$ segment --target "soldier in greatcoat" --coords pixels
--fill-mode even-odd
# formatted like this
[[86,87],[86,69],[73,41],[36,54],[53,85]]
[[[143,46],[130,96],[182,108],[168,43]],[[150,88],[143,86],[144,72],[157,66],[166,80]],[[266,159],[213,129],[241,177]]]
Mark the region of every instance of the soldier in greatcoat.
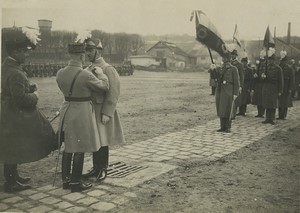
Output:
[[211,94],[209,95],[215,95],[215,91],[217,87],[217,77],[215,76],[215,72],[213,70],[209,69],[208,72],[210,75],[209,81],[209,85],[211,88]]
[[231,122],[233,115],[235,109],[234,102],[237,97],[239,93],[240,84],[239,80],[238,71],[236,67],[231,65],[230,61],[231,59],[231,55],[228,51],[223,57],[223,64],[221,68],[216,68],[214,64],[210,68],[215,71],[218,78],[218,85],[216,91],[216,108],[218,117],[220,117],[220,128],[217,132],[224,132],[229,133],[231,126]]
[[249,66],[247,57],[245,57],[241,59],[242,64],[243,62],[244,72],[244,82],[240,96],[240,102],[239,111],[237,115],[245,116],[245,115],[247,108],[247,104],[249,104],[251,102],[250,93],[253,80],[253,71],[251,67]]
[[30,178],[20,176],[17,169],[18,164],[33,162],[45,158],[55,147],[56,141],[54,131],[46,117],[38,110],[37,105],[39,98],[36,85],[31,83],[22,69],[21,65],[24,64],[30,50],[35,48],[39,39],[37,31],[25,27],[21,28],[14,28],[2,34],[2,43],[6,48],[8,56],[4,61],[2,65],[1,88],[1,116],[0,139],[0,162],[4,164],[4,174],[6,181],[4,188],[5,192],[15,192],[30,188],[29,184]]
[[270,47],[267,53],[268,61],[267,65],[266,70],[262,75],[263,80],[262,97],[262,102],[263,106],[266,110],[266,119],[262,123],[266,124],[267,122],[273,125],[276,123],[274,122],[275,118],[276,109],[278,106],[278,97],[282,96],[283,88],[283,75],[282,70],[279,66],[275,64],[275,49]]
[[281,51],[280,54],[281,58],[279,66],[280,66],[283,72],[284,79],[283,92],[281,96],[279,97],[278,102],[278,115],[279,115],[277,119],[286,119],[288,108],[293,106],[292,99],[292,91],[294,90],[295,84],[295,72],[291,65],[292,64],[289,64],[286,51]]
[[231,64],[234,66],[238,69],[239,83],[240,85],[239,92],[238,96],[235,101],[235,112],[233,118],[234,119],[236,115],[237,108],[241,105],[241,93],[244,82],[244,68],[242,63],[238,61],[238,53],[236,48],[234,48],[231,52]]
[[253,82],[251,90],[252,104],[257,106],[257,115],[254,117],[263,118],[264,118],[265,110],[262,103],[262,94],[263,80],[262,75],[265,71],[266,64],[265,60],[266,52],[267,51],[263,50],[260,53],[260,59],[255,63],[257,64],[256,69],[253,75]]
[[125,142],[123,131],[120,119],[117,109],[117,105],[120,95],[120,82],[119,75],[115,68],[111,65],[105,62],[105,60],[101,56],[103,47],[102,46],[100,39],[93,39],[91,38],[87,40],[87,46],[86,53],[88,60],[93,63],[87,69],[90,73],[94,73],[97,77],[97,73],[102,70],[104,74],[108,77],[110,87],[108,91],[99,91],[93,93],[93,101],[95,108],[96,119],[100,138],[101,148],[93,153],[93,167],[88,173],[83,175],[85,178],[92,177],[96,177],[96,180],[101,181],[105,179],[107,175],[107,168],[109,164],[109,146],[117,144],[120,144]]
[[[71,192],[77,192],[85,190],[91,187],[91,183],[85,183],[81,182],[81,177],[83,168],[84,156],[84,152],[91,152],[98,151],[101,145],[95,116],[95,110],[92,102],[91,101],[92,92],[98,92],[107,91],[109,87],[109,83],[107,77],[102,73],[98,72],[98,78],[94,76],[91,72],[85,71],[82,67],[85,60],[85,43],[73,43],[69,45],[68,50],[71,59],[66,67],[58,71],[56,79],[58,86],[65,98],[65,100],[60,110],[60,116],[58,137],[60,141],[65,143],[65,149],[63,153],[62,166],[63,189],[71,188]],[[72,158],[73,156],[72,171],[71,178],[70,176],[71,164]]]

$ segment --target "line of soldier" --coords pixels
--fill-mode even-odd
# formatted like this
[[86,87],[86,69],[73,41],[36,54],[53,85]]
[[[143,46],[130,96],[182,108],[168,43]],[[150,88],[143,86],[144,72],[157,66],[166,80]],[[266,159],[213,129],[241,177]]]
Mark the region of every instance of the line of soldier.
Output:
[[129,75],[133,75],[134,69],[132,65],[116,65],[114,66],[120,76]]
[[48,63],[50,64],[24,64],[22,67],[23,71],[24,70],[28,77],[49,77],[56,76],[57,71],[62,68],[66,66],[66,64],[52,64]]
[[[266,117],[262,123],[275,125],[275,119],[276,109],[278,109],[278,115],[277,120],[284,120],[287,116],[288,108],[293,106],[293,97],[298,97],[300,88],[300,66],[296,67],[294,59],[289,60],[286,51],[280,51],[280,63],[277,65],[275,58],[275,48],[269,48],[268,51],[262,50],[260,54],[260,59],[255,66],[251,66],[246,55],[242,58],[240,63],[237,59],[238,54],[236,49],[229,51],[231,58],[228,53],[223,56],[223,66],[218,68],[213,63],[208,71],[210,74],[210,85],[212,89],[211,95],[216,95],[216,101],[217,113],[220,118],[220,128],[217,132],[230,132],[231,125],[231,121],[235,119],[235,116],[246,116],[247,105],[252,104],[257,106],[257,115],[254,117],[262,118]],[[268,58],[266,56],[268,52]]]

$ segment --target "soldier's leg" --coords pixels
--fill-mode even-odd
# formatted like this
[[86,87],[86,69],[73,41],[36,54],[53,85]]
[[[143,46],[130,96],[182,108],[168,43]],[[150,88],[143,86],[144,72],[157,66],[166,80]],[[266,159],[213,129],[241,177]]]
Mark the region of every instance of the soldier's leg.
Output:
[[70,186],[72,192],[79,192],[87,189],[91,187],[92,185],[89,183],[82,183],[81,180],[82,173],[83,169],[84,157],[84,153],[74,153],[73,158],[72,172]]
[[231,124],[232,120],[228,118],[226,118],[224,119],[225,127],[225,131],[223,131],[229,133],[231,128]]
[[216,95],[215,94],[216,87],[212,87],[212,95]]
[[4,176],[7,183],[12,183],[16,181],[17,168],[17,164],[4,164]]
[[217,130],[217,132],[221,132],[225,130],[224,124],[225,125],[224,123],[224,119],[220,117],[220,129]]
[[270,109],[267,108],[266,111],[266,117],[265,121],[261,122],[264,123],[269,123],[270,119]]
[[18,180],[17,173],[18,175],[17,168],[17,164],[4,164],[4,176],[6,180],[6,182],[4,186],[4,191],[7,192],[13,192],[25,190],[30,188],[30,186],[29,185],[18,182]]
[[93,168],[91,169],[86,173],[82,175],[82,177],[87,178],[93,177],[97,177],[98,174],[100,170],[99,166],[100,162],[99,164],[101,157],[100,159],[101,155],[101,152],[100,154],[101,147],[98,151],[94,152],[93,153]]
[[239,113],[236,115],[240,115],[244,116],[246,111],[246,105],[241,105],[239,108]]
[[287,115],[288,109],[288,107],[285,107],[283,113],[283,118],[285,119]]
[[98,163],[99,169],[98,174],[96,178],[99,181],[101,181],[105,179],[107,175],[108,162],[109,158],[109,147],[108,146],[104,146],[99,149],[100,158]]
[[69,153],[63,152],[62,157],[62,177],[63,185],[63,189],[68,189],[70,187],[69,184],[71,180],[70,181],[71,165],[73,154],[74,153]]
[[93,153],[93,171],[94,169],[97,173],[100,169],[99,166],[99,164],[101,157],[101,150],[102,146],[98,151],[94,152]]
[[263,117],[263,116],[265,113],[265,108],[261,107],[263,106],[257,105],[258,114],[257,117]]
[[106,169],[108,166],[109,154],[109,150],[108,146],[105,146],[101,147],[99,151],[100,151],[100,156],[99,163],[100,161],[99,168],[102,169]]
[[274,125],[276,123],[274,122],[275,120],[276,109],[269,109],[269,123],[270,123]]
[[283,119],[284,117],[284,108],[282,107],[278,107],[278,119]]

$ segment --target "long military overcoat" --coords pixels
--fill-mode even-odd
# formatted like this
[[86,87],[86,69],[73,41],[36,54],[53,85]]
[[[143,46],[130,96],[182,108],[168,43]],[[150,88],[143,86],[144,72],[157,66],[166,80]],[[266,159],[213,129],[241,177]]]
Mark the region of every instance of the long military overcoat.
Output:
[[[123,131],[119,115],[116,107],[120,96],[120,81],[119,76],[117,72],[114,67],[105,62],[101,56],[90,66],[86,69],[91,72],[96,69],[101,69],[108,78],[110,87],[108,91],[101,91],[93,93],[93,101],[95,108],[97,124],[99,132],[100,142],[101,140],[101,146],[108,146],[113,145],[120,144],[125,142],[125,137],[124,139]],[[110,117],[110,121],[105,124],[102,123],[101,118],[103,114]]]
[[[231,61],[231,64],[237,68],[238,72],[239,79],[239,83],[240,87],[243,87],[244,81],[244,69],[243,64],[236,59]],[[235,103],[236,107],[239,107],[241,104],[241,96],[239,92],[237,99],[236,97]]]
[[265,73],[265,62],[264,60],[260,60],[260,63],[259,63],[257,68],[253,75],[254,75],[252,87],[251,91],[252,90],[253,90],[252,103],[253,105],[262,106],[263,101],[262,94],[263,83],[262,74]]
[[[222,66],[224,67],[218,68],[216,69],[219,78],[220,84],[218,84],[218,86],[216,90],[216,105],[217,115],[221,118],[229,118],[232,106],[233,103],[234,105],[233,99],[233,95],[238,95],[239,93],[239,88],[240,86],[238,72],[237,68],[228,63]],[[235,107],[232,108],[235,109]]]
[[282,69],[272,61],[269,62],[267,66],[266,77],[263,82],[262,95],[262,106],[267,109],[276,109],[278,106],[278,95],[283,92],[283,76]]
[[[95,115],[95,109],[91,101],[64,101],[60,110],[59,131],[59,139],[65,143],[65,152],[69,153],[84,152],[94,152],[100,149],[100,141]],[[71,60],[66,67],[58,71],[56,80],[59,88],[65,97],[86,98],[91,97],[92,91],[96,92],[107,91],[109,87],[108,78],[103,74],[97,78],[90,72],[82,69],[82,65],[80,62]],[[72,82],[78,70],[82,70],[79,74],[73,86],[73,91],[71,97],[69,94]]]
[[280,66],[281,68],[283,73],[284,83],[283,87],[283,91],[282,95],[278,98],[278,106],[281,107],[291,107],[293,106],[292,99],[292,93],[288,91],[293,91],[295,87],[295,74],[294,70],[290,65],[289,67],[288,62],[286,58],[285,58],[281,61]]
[[244,83],[242,87],[242,91],[240,95],[240,105],[246,105],[250,103],[251,102],[250,95],[250,91],[252,86],[253,78],[253,71],[249,66],[245,66],[244,69]]
[[41,159],[47,156],[53,149],[56,143],[54,131],[49,122],[43,114],[37,109],[38,98],[30,88],[30,83],[20,65],[13,59],[9,57],[4,62],[2,66],[1,89],[1,115],[0,158],[0,162],[8,164],[15,164],[33,162]]

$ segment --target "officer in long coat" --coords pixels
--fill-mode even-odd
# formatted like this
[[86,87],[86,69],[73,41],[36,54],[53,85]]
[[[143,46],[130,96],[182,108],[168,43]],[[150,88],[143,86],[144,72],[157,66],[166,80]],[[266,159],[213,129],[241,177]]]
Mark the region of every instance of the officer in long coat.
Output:
[[[81,183],[81,177],[83,168],[84,156],[84,152],[93,152],[99,150],[100,146],[100,141],[96,121],[94,108],[91,100],[92,92],[96,92],[107,91],[109,87],[108,78],[102,73],[98,73],[98,79],[90,72],[83,70],[82,66],[85,59],[85,43],[73,43],[69,45],[68,50],[71,59],[66,67],[58,71],[56,79],[58,86],[65,98],[65,100],[60,110],[59,133],[59,139],[65,143],[65,149],[63,153],[62,166],[63,189],[71,188],[72,193],[85,190],[91,187],[91,183]],[[73,162],[71,178],[70,177],[72,154],[73,152]]]
[[251,102],[250,93],[253,80],[253,71],[250,66],[249,68],[248,62],[248,58],[246,57],[245,57],[241,60],[243,64],[244,76],[244,82],[240,96],[240,102],[239,111],[237,115],[245,116],[245,115],[247,108],[247,104],[249,104]]
[[210,75],[209,81],[209,85],[211,88],[211,94],[209,95],[215,95],[215,91],[217,87],[217,77],[215,76],[215,72],[213,70],[209,69],[208,72]]
[[37,109],[38,95],[36,85],[32,84],[28,79],[22,69],[21,65],[24,64],[30,50],[35,48],[38,41],[38,32],[25,27],[21,29],[15,27],[2,35],[2,43],[6,48],[8,56],[2,65],[1,90],[1,118],[0,137],[1,141],[0,145],[0,162],[4,163],[4,174],[6,181],[4,188],[5,192],[13,192],[23,190],[29,188],[30,177],[21,177],[18,173],[17,168],[17,164],[32,162],[39,160],[47,156],[53,150],[56,143],[55,135],[50,123],[42,113]]
[[281,59],[279,66],[282,68],[284,79],[283,92],[281,96],[279,97],[278,102],[278,113],[279,117],[276,119],[285,119],[287,115],[288,108],[293,106],[292,99],[292,91],[294,90],[295,84],[295,72],[291,65],[291,64],[288,63],[287,52],[285,51],[280,51]]
[[228,52],[223,55],[223,64],[221,68],[217,68],[212,65],[211,68],[215,71],[218,78],[218,85],[216,91],[216,108],[218,117],[220,117],[220,128],[217,132],[224,132],[229,133],[231,126],[231,122],[235,107],[234,102],[237,97],[239,93],[240,84],[239,80],[238,71],[236,67],[231,65],[230,60],[232,55]]
[[238,69],[239,83],[240,85],[239,92],[238,96],[235,101],[235,112],[233,118],[235,118],[236,113],[237,109],[241,104],[241,93],[244,82],[244,68],[242,63],[238,61],[238,53],[236,49],[233,49],[233,51],[231,51],[231,64],[237,68]]
[[276,109],[278,106],[278,97],[282,96],[283,88],[283,75],[282,70],[279,66],[275,64],[275,49],[271,47],[268,51],[268,56],[267,54],[268,60],[267,67],[265,73],[262,74],[263,82],[262,94],[263,106],[266,110],[266,119],[262,123],[266,124],[267,122],[273,125],[276,123],[274,122],[275,118]]
[[96,119],[98,128],[101,145],[100,149],[93,153],[93,167],[88,173],[83,175],[86,178],[95,176],[98,181],[104,180],[107,175],[107,169],[109,161],[109,146],[126,142],[123,135],[122,127],[119,115],[117,109],[117,105],[120,95],[120,81],[118,73],[114,67],[104,61],[105,60],[101,57],[102,45],[100,39],[91,39],[91,38],[87,40],[87,48],[86,53],[87,57],[92,64],[92,65],[87,68],[90,72],[96,74],[103,69],[103,73],[108,77],[110,87],[108,91],[100,91],[93,94],[93,101],[95,108]]
[[253,82],[251,90],[252,104],[257,106],[257,110],[258,114],[254,117],[264,118],[265,110],[262,103],[262,91],[263,83],[262,74],[265,73],[266,64],[265,60],[266,52],[267,51],[263,50],[260,53],[260,58],[257,62],[257,66],[255,71],[253,75]]

